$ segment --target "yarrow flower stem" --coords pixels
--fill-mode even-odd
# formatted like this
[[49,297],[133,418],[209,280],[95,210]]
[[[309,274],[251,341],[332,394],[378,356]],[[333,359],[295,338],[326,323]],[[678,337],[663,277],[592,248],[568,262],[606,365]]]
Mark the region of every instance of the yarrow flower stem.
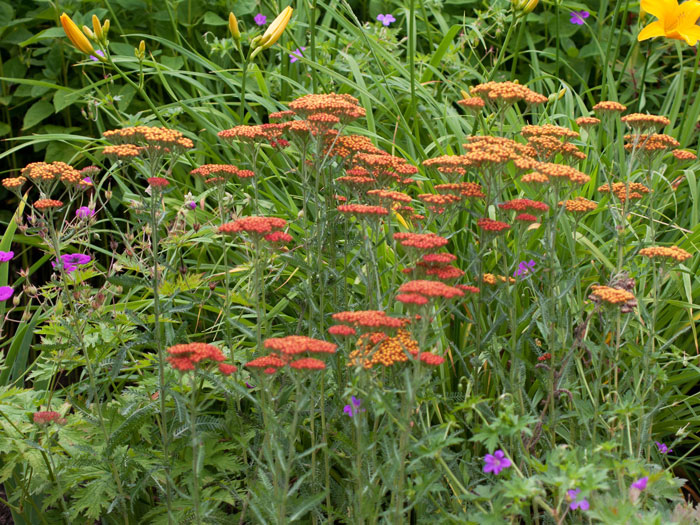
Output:
[[199,525],[202,523],[201,519],[199,485],[199,439],[196,428],[197,408],[197,364],[191,376],[190,414],[189,415],[192,444],[192,473],[191,477],[193,494],[192,494],[195,516],[195,522]]
[[163,458],[166,475],[166,503],[169,523],[172,523],[172,492],[170,472],[169,433],[167,422],[167,416],[165,370],[165,351],[162,343],[160,322],[161,310],[159,291],[159,223],[157,216],[162,193],[152,188],[150,203],[151,250],[153,270],[153,280],[154,338],[158,359],[158,374],[160,413],[159,424],[163,449]]

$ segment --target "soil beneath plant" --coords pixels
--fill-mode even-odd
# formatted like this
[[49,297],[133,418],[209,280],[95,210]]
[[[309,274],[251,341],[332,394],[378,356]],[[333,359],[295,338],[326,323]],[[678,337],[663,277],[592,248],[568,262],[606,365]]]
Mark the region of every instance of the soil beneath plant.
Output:
[[[0,503],[0,525],[15,525],[9,508]],[[0,498],[6,501],[6,495],[4,489],[0,485]]]

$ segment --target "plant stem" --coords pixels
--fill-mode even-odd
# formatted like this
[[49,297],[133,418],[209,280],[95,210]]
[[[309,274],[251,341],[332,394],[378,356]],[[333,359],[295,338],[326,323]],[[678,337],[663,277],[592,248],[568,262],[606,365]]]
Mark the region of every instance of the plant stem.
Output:
[[196,403],[197,385],[196,366],[192,377],[190,415],[190,424],[192,444],[192,474],[193,500],[195,516],[195,521],[198,525],[201,524],[200,500],[199,491],[199,463],[198,459],[199,451],[199,443],[196,428],[196,415],[197,407]]
[[[168,512],[168,521],[172,524],[172,491],[170,473],[169,437],[167,424],[165,370],[165,359],[160,327],[161,308],[160,304],[159,289],[160,284],[158,263],[159,241],[159,227],[157,219],[157,208],[161,200],[155,196],[160,194],[159,190],[152,188],[151,198],[150,215],[151,238],[152,244],[151,249],[153,269],[153,292],[154,314],[154,333],[155,343],[158,355],[160,419],[161,438],[163,447],[163,456],[166,474],[166,504]],[[155,170],[152,170],[152,175],[155,176]]]

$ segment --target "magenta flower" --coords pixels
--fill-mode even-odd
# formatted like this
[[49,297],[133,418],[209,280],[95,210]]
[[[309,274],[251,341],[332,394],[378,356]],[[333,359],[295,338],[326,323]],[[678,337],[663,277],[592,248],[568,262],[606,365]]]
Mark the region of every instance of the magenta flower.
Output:
[[667,454],[673,451],[670,449],[666,444],[656,441],[655,442],[658,448],[658,451],[662,454]]
[[7,262],[11,260],[14,256],[14,252],[13,251],[9,251],[5,252],[6,251],[0,251],[0,262]]
[[186,207],[187,207],[191,210],[195,210],[197,206],[197,204],[195,201],[191,201],[186,203]]
[[255,23],[259,26],[261,26],[265,24],[267,19],[267,17],[259,12],[254,18]]
[[519,264],[518,270],[514,271],[513,277],[521,276],[526,275],[534,268],[535,264],[535,260],[531,260],[527,263],[522,260]]
[[[77,269],[78,267],[89,263],[92,259],[90,255],[82,254],[65,254],[61,256],[61,264],[63,268],[66,273],[71,273]],[[58,269],[59,265],[58,261],[52,261],[52,266],[54,269]]]
[[93,182],[91,178],[90,177],[86,177],[82,179],[82,182],[86,184],[93,184]]
[[345,405],[343,411],[351,417],[360,412],[364,412],[366,410],[360,408],[361,400],[352,395],[351,400],[351,404]]
[[298,48],[293,52],[289,55],[290,59],[290,63],[293,63],[303,56],[302,53],[307,48],[303,47],[300,47],[302,48]]
[[631,487],[636,489],[640,491],[644,491],[646,489],[649,478],[646,476],[644,477],[643,477],[631,484]]
[[381,22],[384,26],[388,26],[392,23],[396,21],[396,19],[390,14],[379,14],[376,19]]
[[571,501],[569,506],[571,510],[579,509],[583,511],[589,510],[590,506],[588,501],[584,498],[578,499],[578,496],[581,491],[580,489],[572,489],[567,491],[567,496]]
[[590,13],[587,11],[583,10],[581,11],[574,11],[570,13],[570,23],[577,25],[582,25],[585,23],[585,19],[589,17]]
[[77,218],[86,219],[92,217],[95,215],[95,211],[90,208],[86,206],[85,206],[78,208],[75,213]]
[[483,470],[486,474],[492,472],[497,475],[504,469],[510,467],[512,464],[510,459],[506,458],[504,452],[501,450],[496,450],[493,455],[487,454],[484,458],[485,466],[484,464]]
[[5,301],[9,299],[13,295],[14,291],[12,287],[8,286],[1,286],[0,289],[0,301]]

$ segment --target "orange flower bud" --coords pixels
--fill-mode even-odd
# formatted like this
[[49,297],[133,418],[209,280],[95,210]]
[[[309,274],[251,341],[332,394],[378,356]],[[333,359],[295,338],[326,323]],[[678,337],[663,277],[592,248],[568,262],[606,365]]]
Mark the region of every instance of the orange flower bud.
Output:
[[78,27],[66,13],[63,13],[60,18],[61,23],[67,36],[73,45],[80,51],[86,54],[93,54],[94,49],[87,37],[81,31]]

